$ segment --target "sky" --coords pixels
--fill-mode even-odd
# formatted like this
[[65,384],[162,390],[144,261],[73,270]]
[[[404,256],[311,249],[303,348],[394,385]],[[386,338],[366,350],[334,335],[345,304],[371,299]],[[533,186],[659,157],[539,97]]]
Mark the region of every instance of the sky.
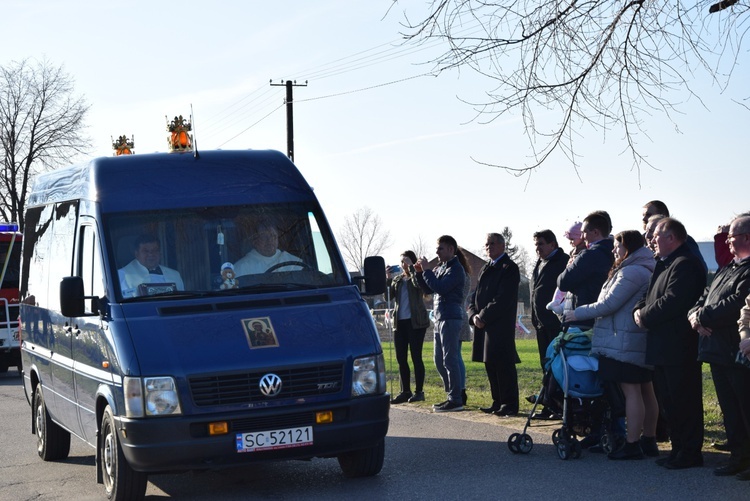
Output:
[[474,109],[465,102],[482,99],[488,83],[467,70],[430,76],[427,61],[444,47],[437,44],[418,47],[401,45],[405,8],[412,17],[425,2],[403,1],[391,7],[391,0],[192,1],[171,2],[136,0],[129,3],[74,0],[5,0],[0,26],[0,65],[29,58],[63,66],[75,82],[75,95],[82,95],[91,107],[87,120],[92,156],[112,156],[111,137],[134,136],[136,154],[167,151],[166,117],[192,114],[198,149],[287,149],[285,87],[269,85],[294,79],[294,161],[315,191],[335,233],[358,208],[369,207],[389,230],[391,245],[382,253],[388,264],[397,264],[400,252],[426,241],[429,257],[434,257],[434,243],[440,235],[451,234],[462,247],[481,255],[486,233],[511,228],[514,243],[533,253],[533,232],[549,227],[562,240],[563,230],[593,210],[608,210],[616,232],[641,228],[641,206],[651,199],[663,200],[696,240],[711,240],[719,224],[728,223],[736,214],[750,210],[747,192],[750,183],[745,136],[750,112],[736,102],[747,98],[748,69],[739,65],[728,88],[723,91],[697,69],[690,83],[699,92],[703,102],[679,93],[682,103],[672,122],[657,112],[642,115],[646,132],[638,137],[639,147],[654,167],[642,166],[638,173],[625,149],[621,131],[601,132],[581,131],[576,146],[582,156],[577,170],[559,155],[525,178],[475,162],[521,164],[531,154],[520,117],[511,115],[484,125],[475,119]]

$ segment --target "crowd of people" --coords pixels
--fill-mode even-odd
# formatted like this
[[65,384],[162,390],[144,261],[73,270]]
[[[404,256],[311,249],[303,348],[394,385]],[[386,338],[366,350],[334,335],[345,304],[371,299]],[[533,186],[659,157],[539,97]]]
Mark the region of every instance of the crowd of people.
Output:
[[[708,286],[708,268],[695,241],[662,201],[655,200],[643,205],[642,230],[626,230],[612,235],[612,220],[606,211],[594,211],[563,233],[570,243],[570,254],[563,252],[553,231],[546,229],[533,234],[537,259],[531,278],[531,318],[538,342],[540,364],[544,370],[548,345],[562,330],[575,329],[591,332],[591,355],[598,360],[598,377],[622,396],[622,445],[607,453],[612,460],[631,460],[660,456],[655,463],[667,469],[676,470],[703,466],[702,448],[704,439],[702,363],[708,363],[725,427],[728,459],[713,470],[715,475],[750,480],[750,213],[745,213],[720,226],[713,242],[718,270]],[[446,400],[432,406],[435,412],[461,411],[467,403],[466,378],[460,347],[468,324],[473,332],[472,361],[484,363],[493,403],[479,410],[502,417],[519,414],[519,393],[516,366],[520,361],[514,344],[520,270],[506,252],[503,235],[488,232],[485,247],[488,259],[472,288],[466,257],[453,237],[445,235],[438,239],[436,267],[410,250],[402,253],[402,274],[388,277],[396,307],[394,337],[402,391],[391,400],[395,404],[424,400],[424,364],[422,360],[422,342],[429,322],[421,295],[432,295],[434,318],[434,361],[446,393]],[[533,419],[560,419],[553,411],[539,405]],[[408,349],[414,366],[416,391],[411,393]],[[600,437],[594,434],[581,442],[584,447],[596,447]],[[667,455],[660,452],[658,442],[670,441]]]

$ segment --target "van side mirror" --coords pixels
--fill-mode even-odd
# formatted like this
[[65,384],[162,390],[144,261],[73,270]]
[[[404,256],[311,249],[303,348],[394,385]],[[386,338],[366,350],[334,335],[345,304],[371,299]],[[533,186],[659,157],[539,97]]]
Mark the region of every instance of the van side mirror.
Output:
[[82,317],[85,313],[85,303],[83,279],[77,276],[63,277],[60,286],[60,302],[62,315],[66,317]]
[[365,290],[363,294],[368,295],[376,295],[383,294],[386,290],[385,260],[380,256],[371,256],[364,259],[364,268]]

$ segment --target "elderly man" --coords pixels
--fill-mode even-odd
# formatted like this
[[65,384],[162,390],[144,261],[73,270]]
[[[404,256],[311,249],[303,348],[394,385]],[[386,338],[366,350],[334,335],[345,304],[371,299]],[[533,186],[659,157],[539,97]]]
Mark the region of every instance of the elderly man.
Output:
[[655,388],[663,405],[670,429],[672,449],[668,457],[658,459],[656,463],[669,469],[680,469],[702,466],[703,462],[701,451],[704,432],[703,423],[702,384],[701,364],[697,361],[698,349],[698,335],[691,326],[687,315],[700,296],[706,284],[706,275],[700,262],[686,244],[687,234],[683,225],[673,218],[666,218],[659,222],[653,237],[657,262],[646,296],[635,305],[633,314],[636,325],[648,329],[647,338],[646,363],[655,366],[654,378]]
[[134,258],[130,263],[118,270],[120,285],[123,297],[134,297],[145,293],[139,287],[146,284],[174,284],[177,290],[184,290],[184,284],[179,272],[173,269],[161,265],[160,244],[158,238],[153,235],[141,235],[136,239],[133,250]]
[[[653,200],[646,203],[643,207],[642,220],[644,232],[646,232],[648,222],[651,216],[658,215],[669,217],[670,213],[665,203],[659,200]],[[700,261],[705,272],[707,273],[708,268],[697,243],[692,237],[688,235],[686,241],[687,246]],[[647,237],[647,243],[649,240]]]
[[750,217],[737,217],[730,225],[727,241],[734,260],[720,270],[710,285],[689,313],[689,320],[693,329],[699,333],[699,360],[710,364],[717,397],[722,412],[730,457],[728,461],[714,470],[714,474],[722,476],[737,474],[750,467],[750,371],[735,362],[739,348],[740,337],[737,327],[737,321],[746,298],[750,292]]
[[479,345],[478,341],[483,340],[483,359],[490,385],[492,406],[480,409],[486,413],[492,413],[498,416],[515,416],[519,409],[519,394],[516,363],[520,363],[515,344],[515,329],[520,273],[518,267],[505,252],[505,241],[503,236],[497,233],[488,233],[485,246],[489,259],[480,272],[476,289],[470,297],[468,312],[470,322],[475,328],[475,350]]
[[276,225],[269,221],[261,221],[257,227],[255,232],[252,236],[253,249],[234,264],[234,269],[237,276],[242,276],[250,274],[258,274],[270,271],[285,271],[298,270],[305,266],[300,258],[278,248],[279,242],[279,233]]

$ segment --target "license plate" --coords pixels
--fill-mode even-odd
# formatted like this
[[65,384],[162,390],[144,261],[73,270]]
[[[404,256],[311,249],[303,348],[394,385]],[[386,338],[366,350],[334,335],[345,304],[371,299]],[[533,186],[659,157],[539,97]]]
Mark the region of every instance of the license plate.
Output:
[[273,450],[296,447],[308,446],[313,444],[313,431],[311,426],[299,427],[266,431],[236,434],[236,447],[238,453],[262,451],[263,450]]

